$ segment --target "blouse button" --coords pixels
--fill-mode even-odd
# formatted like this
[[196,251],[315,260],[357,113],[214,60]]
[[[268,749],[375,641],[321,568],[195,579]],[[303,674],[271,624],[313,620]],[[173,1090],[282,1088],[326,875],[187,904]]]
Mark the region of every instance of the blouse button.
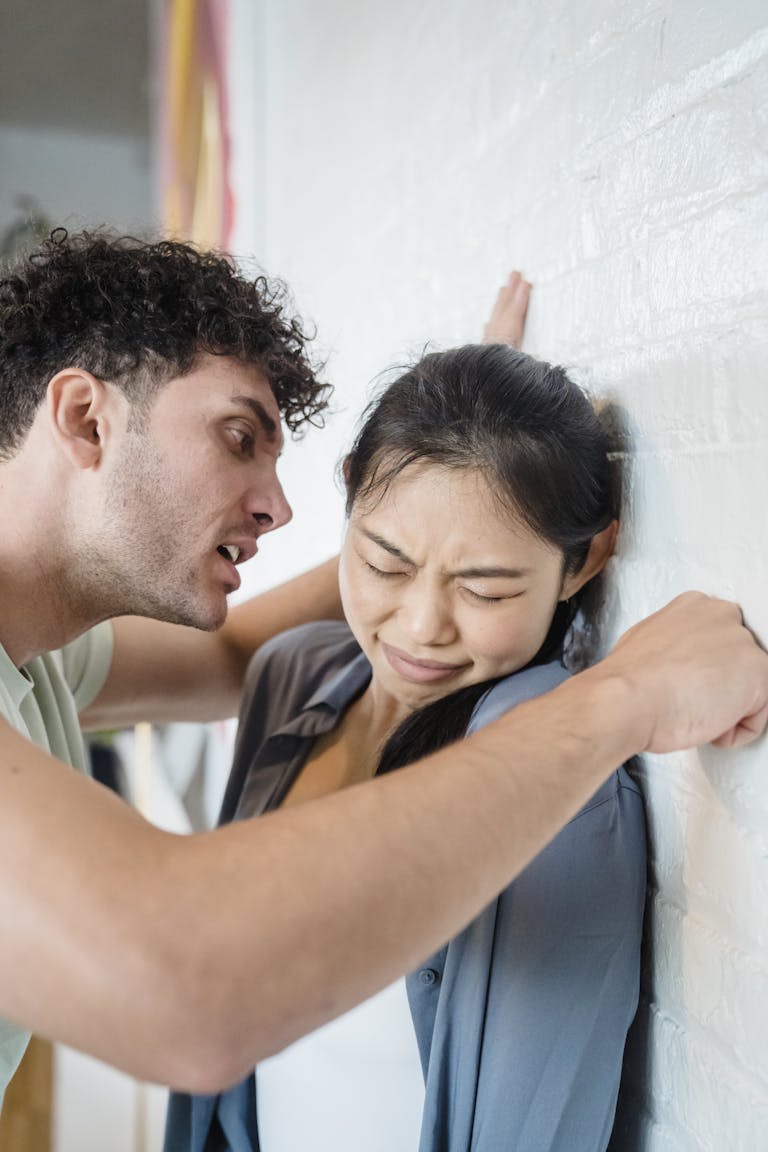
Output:
[[418,978],[421,984],[425,986],[431,986],[438,982],[439,976],[437,972],[430,968],[426,968],[419,971]]

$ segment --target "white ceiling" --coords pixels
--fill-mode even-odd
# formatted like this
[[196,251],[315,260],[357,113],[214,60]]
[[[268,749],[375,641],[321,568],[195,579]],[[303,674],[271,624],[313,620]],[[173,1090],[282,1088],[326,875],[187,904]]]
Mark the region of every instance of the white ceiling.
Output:
[[0,0],[0,122],[32,127],[115,133],[122,135],[146,136],[149,132],[150,4],[147,0]]

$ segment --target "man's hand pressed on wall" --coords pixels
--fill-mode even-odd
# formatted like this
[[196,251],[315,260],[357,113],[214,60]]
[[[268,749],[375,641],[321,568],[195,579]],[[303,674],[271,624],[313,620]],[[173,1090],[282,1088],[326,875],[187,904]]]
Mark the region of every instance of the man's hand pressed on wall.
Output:
[[640,746],[645,751],[660,753],[712,743],[726,748],[747,744],[762,734],[768,720],[768,658],[744,624],[741,611],[736,604],[690,591],[627,631],[607,658],[593,671],[622,678],[632,692],[632,706],[646,727]]

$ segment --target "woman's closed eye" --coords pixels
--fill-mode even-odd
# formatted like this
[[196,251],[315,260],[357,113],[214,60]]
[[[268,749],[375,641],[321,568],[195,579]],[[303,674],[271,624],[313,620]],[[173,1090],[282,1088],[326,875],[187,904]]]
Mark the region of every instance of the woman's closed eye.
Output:
[[490,595],[481,593],[465,586],[462,590],[473,601],[486,604],[497,604],[518,598],[524,594],[523,590],[512,592],[506,592],[502,594]]
[[378,577],[385,578],[390,578],[405,575],[406,573],[401,570],[386,570],[379,567],[367,560],[363,558],[363,562],[365,566],[370,572]]

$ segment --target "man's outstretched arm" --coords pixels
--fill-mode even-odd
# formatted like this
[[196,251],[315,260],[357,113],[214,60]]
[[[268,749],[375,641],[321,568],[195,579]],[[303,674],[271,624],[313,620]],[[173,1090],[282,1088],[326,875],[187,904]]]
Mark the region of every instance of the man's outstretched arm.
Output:
[[643,750],[665,751],[715,740],[739,744],[763,731],[768,705],[768,659],[743,626],[736,606],[690,594],[630,631],[606,660],[460,743],[400,772],[310,803],[199,835],[177,838],[153,828],[106,791],[48,756],[3,724],[0,734],[0,1015],[95,1054],[137,1075],[194,1090],[213,1090],[237,1078],[258,1060],[363,999],[415,965],[458,931],[526,865],[623,759]]

